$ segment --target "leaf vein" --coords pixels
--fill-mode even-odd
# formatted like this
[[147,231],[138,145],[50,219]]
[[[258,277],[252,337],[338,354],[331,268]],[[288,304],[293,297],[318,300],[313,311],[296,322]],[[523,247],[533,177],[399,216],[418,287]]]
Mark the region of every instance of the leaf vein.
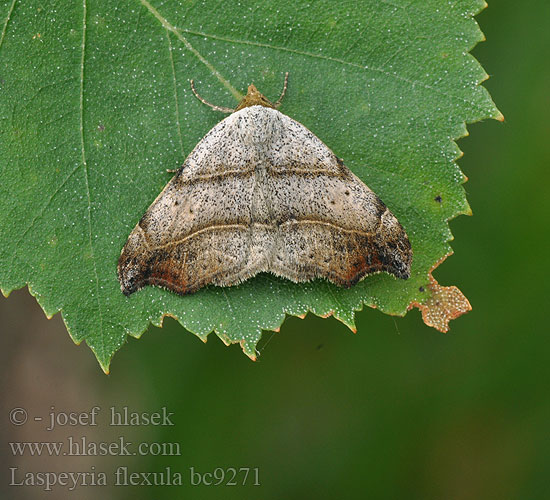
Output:
[[179,106],[178,102],[177,81],[173,55],[172,53],[173,49],[171,42],[170,35],[169,31],[165,31],[168,42],[168,48],[169,56],[171,67],[173,80],[174,92],[175,110],[177,130],[182,156],[184,157],[184,151],[182,135],[181,131],[180,118]]
[[106,354],[105,344],[105,340],[103,336],[103,320],[101,304],[99,297],[99,279],[93,243],[91,217],[92,219],[91,206],[91,199],[89,179],[89,171],[86,158],[84,135],[84,74],[86,43],[86,29],[87,5],[86,0],[83,0],[82,34],[81,49],[80,74],[79,105],[79,129],[81,148],[81,160],[84,172],[85,184],[88,206],[88,236],[92,263],[95,280],[95,287],[96,291],[95,296],[97,304],[100,329],[101,334],[99,336],[102,348],[102,355]]
[[146,0],[140,0],[143,6],[147,8],[166,30],[173,32],[189,51],[194,54],[231,93],[239,102],[243,98],[242,94],[234,88],[228,80],[222,76],[220,72],[194,47],[190,43],[181,33],[179,30],[170,23]]
[[253,46],[276,50],[284,51],[304,56],[326,60],[340,64],[358,68],[368,71],[377,72],[398,80],[407,83],[413,87],[418,86],[433,91],[450,99],[454,99],[459,100],[475,108],[478,108],[475,103],[464,98],[447,93],[433,86],[419,80],[413,80],[388,71],[382,68],[368,66],[334,57],[321,54],[316,54],[302,50],[247,40],[236,39],[185,29],[181,29],[182,32],[192,35],[205,37],[226,42]]
[[[34,226],[37,220],[39,220],[57,195],[79,168],[81,164],[78,164],[69,174],[56,189],[49,198],[47,202],[43,205],[38,214],[34,217],[29,225],[21,234],[14,246],[16,249],[20,244],[26,235]],[[14,253],[11,260],[10,269],[13,267],[13,264],[16,254]]]
[[1,48],[4,39],[7,28],[7,26],[9,22],[16,3],[16,0],[12,0],[12,3],[9,9],[0,37],[0,46]]

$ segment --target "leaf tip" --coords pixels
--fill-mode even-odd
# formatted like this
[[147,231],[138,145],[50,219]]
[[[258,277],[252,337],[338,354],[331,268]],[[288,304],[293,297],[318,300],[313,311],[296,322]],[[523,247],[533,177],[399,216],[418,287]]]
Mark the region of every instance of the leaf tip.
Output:
[[338,315],[333,316],[337,319],[347,327],[352,333],[356,334],[357,332],[357,328],[354,322],[354,318],[348,319],[350,318],[345,319],[337,316]]
[[103,359],[98,356],[98,353],[92,348],[91,348],[102,370],[106,375],[110,375],[110,364],[112,357],[112,356],[108,357],[107,359]]
[[220,332],[216,330],[216,334],[221,341],[227,346],[229,346],[233,343],[230,337],[225,333],[224,332]]
[[257,357],[256,350],[254,349],[250,349],[245,340],[244,339],[239,342],[243,352],[245,354],[249,357],[249,359],[253,361],[257,361]]

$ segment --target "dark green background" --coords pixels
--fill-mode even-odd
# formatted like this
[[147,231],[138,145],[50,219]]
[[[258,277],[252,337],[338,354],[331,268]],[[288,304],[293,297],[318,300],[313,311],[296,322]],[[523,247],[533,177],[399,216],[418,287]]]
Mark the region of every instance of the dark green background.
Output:
[[[451,323],[451,332],[445,336],[423,325],[417,310],[395,320],[369,308],[357,315],[357,336],[334,320],[288,318],[280,334],[265,333],[258,362],[253,363],[243,356],[238,346],[226,347],[213,335],[206,345],[168,319],[163,330],[152,329],[139,340],[132,339],[115,357],[110,375],[105,377],[88,348],[73,346],[58,316],[49,322],[26,291],[14,292],[9,300],[0,299],[2,388],[1,433],[2,498],[45,498],[41,488],[8,487],[9,467],[31,470],[111,471],[123,464],[133,471],[163,471],[168,465],[188,479],[190,466],[203,472],[219,467],[259,467],[261,487],[91,487],[72,492],[57,488],[54,498],[174,499],[178,498],[299,499],[307,498],[440,499],[548,499],[550,458],[549,341],[545,314],[548,307],[548,169],[550,165],[550,38],[548,1],[495,2],[477,18],[488,40],[473,51],[492,78],[485,83],[507,122],[488,122],[468,126],[471,136],[458,142],[465,155],[459,164],[470,180],[465,186],[475,217],[461,217],[452,222],[454,254],[434,275],[442,285],[456,284],[470,300],[474,311]],[[94,441],[114,441],[122,434],[128,441],[180,442],[180,457],[14,457],[9,450],[8,441],[51,441],[84,435]],[[59,411],[87,411],[96,404],[103,409],[99,427],[66,428],[48,432],[36,421],[17,428],[9,423],[7,414],[16,405],[46,419],[52,405]],[[106,419],[111,405],[150,412],[165,407],[174,414],[174,427],[110,428]]]

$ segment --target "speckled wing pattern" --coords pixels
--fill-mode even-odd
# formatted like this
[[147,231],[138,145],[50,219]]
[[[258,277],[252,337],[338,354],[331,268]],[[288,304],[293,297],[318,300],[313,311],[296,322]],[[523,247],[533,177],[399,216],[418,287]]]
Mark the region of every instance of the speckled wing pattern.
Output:
[[296,282],[325,278],[339,286],[350,287],[367,274],[384,271],[403,279],[409,278],[412,256],[411,245],[402,226],[380,199],[334,155],[326,145],[304,126],[275,109],[254,105],[233,113],[210,130],[186,159],[183,165],[153,203],[131,233],[119,259],[118,272],[122,291],[128,295],[146,285],[162,286],[180,294],[192,293],[207,285],[233,286],[261,272],[269,272]]

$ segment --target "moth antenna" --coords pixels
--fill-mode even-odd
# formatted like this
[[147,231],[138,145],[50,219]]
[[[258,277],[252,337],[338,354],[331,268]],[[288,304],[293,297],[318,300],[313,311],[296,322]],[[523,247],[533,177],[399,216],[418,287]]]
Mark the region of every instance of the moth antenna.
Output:
[[285,74],[283,89],[281,94],[279,98],[274,104],[275,108],[278,108],[281,103],[284,96],[286,92],[287,88],[288,81],[288,77],[289,73],[287,71]]
[[222,107],[214,105],[207,101],[199,95],[195,88],[193,79],[191,79],[190,82],[191,89],[195,96],[204,104],[205,104],[213,109],[213,110],[222,112],[227,113],[233,113],[235,109],[224,107]]

